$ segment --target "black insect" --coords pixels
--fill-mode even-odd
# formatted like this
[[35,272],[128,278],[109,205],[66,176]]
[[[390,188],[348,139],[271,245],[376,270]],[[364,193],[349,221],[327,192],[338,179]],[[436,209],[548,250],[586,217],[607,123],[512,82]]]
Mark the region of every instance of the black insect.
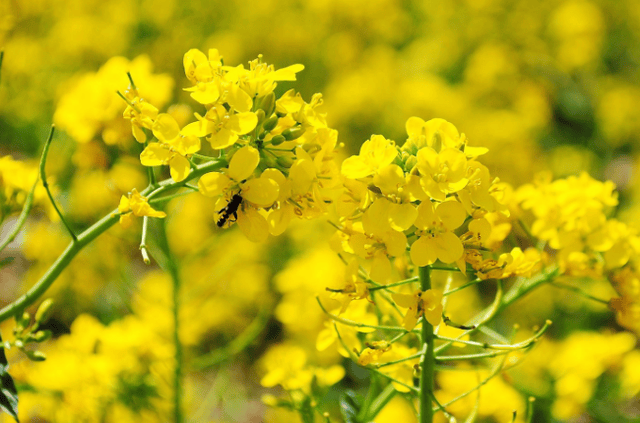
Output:
[[242,196],[238,193],[236,193],[225,207],[218,212],[220,216],[217,222],[217,227],[222,227],[233,215],[234,221],[237,220],[237,212],[243,200]]

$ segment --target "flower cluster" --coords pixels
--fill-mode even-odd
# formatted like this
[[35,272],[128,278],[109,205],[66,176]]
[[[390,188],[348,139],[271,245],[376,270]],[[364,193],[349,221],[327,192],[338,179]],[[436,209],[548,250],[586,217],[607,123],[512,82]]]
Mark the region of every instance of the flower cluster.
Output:
[[[268,236],[281,234],[294,216],[309,218],[324,214],[330,201],[329,191],[338,184],[338,171],[333,159],[338,133],[327,126],[325,115],[319,111],[323,97],[316,93],[308,104],[293,90],[289,90],[277,100],[274,91],[278,81],[293,81],[304,66],[294,65],[278,70],[262,61],[262,56],[250,62],[248,69],[241,65],[234,67],[224,65],[222,57],[216,49],[209,50],[208,56],[195,48],[184,55],[184,68],[186,76],[193,85],[185,89],[205,110],[203,114],[195,113],[196,121],[181,127],[172,115],[158,112],[156,108],[139,97],[131,86],[125,95],[129,103],[124,116],[131,120],[134,136],[140,142],[148,142],[140,157],[142,164],[146,166],[168,165],[173,179],[177,182],[185,180],[198,160],[218,160],[225,165],[217,171],[204,174],[198,182],[199,192],[216,200],[216,219],[218,226],[228,226],[236,221],[245,235],[253,241],[264,241]],[[208,142],[206,149],[213,152],[215,157],[198,154],[203,150],[202,139]],[[149,142],[148,131],[154,135],[156,142]]]
[[617,194],[613,182],[599,182],[584,173],[580,175],[552,181],[548,175],[542,175],[532,184],[523,185],[514,194],[522,219],[531,223],[531,234],[544,242],[555,254],[555,258],[562,274],[569,276],[586,276],[597,278],[607,277],[620,296],[610,301],[611,307],[616,310],[618,323],[640,334],[640,237],[636,229],[616,219],[608,217],[609,210],[617,204]]
[[432,264],[439,260],[443,263],[456,263],[462,271],[466,270],[466,251],[482,248],[484,239],[489,237],[491,225],[484,215],[497,212],[506,213],[506,207],[500,203],[501,190],[497,180],[492,180],[486,167],[475,159],[487,150],[469,146],[466,138],[450,123],[441,119],[426,121],[413,116],[406,123],[408,138],[402,148],[380,135],[375,135],[363,144],[359,154],[344,161],[341,168],[345,188],[336,205],[341,221],[333,243],[337,251],[354,255],[364,262],[371,279],[377,283],[387,283],[391,277],[391,258],[402,257],[408,248],[413,265],[420,267]]

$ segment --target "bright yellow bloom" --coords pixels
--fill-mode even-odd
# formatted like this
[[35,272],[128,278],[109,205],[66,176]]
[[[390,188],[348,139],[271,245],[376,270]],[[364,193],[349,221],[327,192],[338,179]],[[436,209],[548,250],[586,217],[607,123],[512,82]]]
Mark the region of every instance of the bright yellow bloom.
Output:
[[436,326],[441,322],[443,308],[442,303],[442,293],[431,289],[423,292],[419,290],[415,291],[413,295],[399,294],[393,294],[392,297],[398,306],[408,309],[403,321],[403,327],[409,331],[414,329],[418,322],[419,318],[423,316],[431,325]]
[[355,179],[363,178],[372,175],[382,168],[392,163],[398,154],[395,144],[381,135],[373,135],[370,140],[364,142],[361,147],[359,155],[350,157],[343,162],[341,171],[344,176],[348,178]]
[[213,149],[223,149],[234,145],[238,140],[240,135],[244,135],[251,131],[256,127],[258,120],[256,114],[252,112],[247,112],[237,113],[229,111],[222,105],[218,105],[210,108],[207,112],[204,117],[197,115],[198,121],[192,123],[184,127],[181,133],[185,136],[207,137]]
[[132,222],[132,216],[143,216],[163,218],[166,217],[166,213],[154,210],[147,202],[147,198],[140,195],[135,188],[126,196],[122,196],[118,207],[118,211],[120,214],[120,222],[124,227],[128,227]]
[[426,147],[419,150],[417,154],[417,168],[422,176],[420,182],[425,192],[432,198],[440,201],[444,201],[447,194],[459,191],[465,187],[468,183],[467,174],[467,159],[464,153],[458,149],[450,148],[443,149],[439,152],[430,147]]
[[157,143],[152,143],[147,146],[140,156],[141,163],[145,166],[150,166],[169,165],[172,178],[177,182],[184,180],[188,175],[190,171],[190,164],[187,156],[197,153],[200,149],[200,139],[194,136],[181,136],[178,124],[172,116],[168,114],[159,114],[152,127],[154,135],[161,142]]
[[419,238],[411,245],[410,255],[414,265],[422,267],[433,263],[438,259],[444,263],[452,263],[457,261],[462,257],[464,250],[461,240],[453,231],[462,225],[466,217],[466,212],[461,204],[455,201],[446,201],[435,206],[431,201],[421,203],[418,207],[418,216],[414,224],[418,229]]

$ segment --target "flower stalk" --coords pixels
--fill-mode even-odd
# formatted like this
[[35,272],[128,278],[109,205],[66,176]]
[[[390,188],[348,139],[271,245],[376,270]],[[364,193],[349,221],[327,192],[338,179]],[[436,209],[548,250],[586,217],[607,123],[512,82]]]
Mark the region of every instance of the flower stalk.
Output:
[[[420,423],[431,423],[433,420],[432,399],[433,393],[435,364],[434,343],[434,328],[423,315],[422,324],[422,350],[425,352],[421,359],[420,366],[420,384],[419,401],[420,407],[419,418]],[[431,279],[430,274],[431,270],[429,266],[419,267],[419,275],[421,290],[425,292],[431,289]]]

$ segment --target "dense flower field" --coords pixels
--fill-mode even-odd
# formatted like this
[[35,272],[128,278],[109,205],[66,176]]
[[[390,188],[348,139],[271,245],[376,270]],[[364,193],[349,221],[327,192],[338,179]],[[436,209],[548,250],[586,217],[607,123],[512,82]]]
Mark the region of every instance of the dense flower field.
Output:
[[640,3],[630,0],[498,0],[435,2],[384,0],[236,1],[0,0],[0,337],[0,421],[44,422],[519,422],[632,422],[640,420],[640,248],[637,218],[640,212]]

